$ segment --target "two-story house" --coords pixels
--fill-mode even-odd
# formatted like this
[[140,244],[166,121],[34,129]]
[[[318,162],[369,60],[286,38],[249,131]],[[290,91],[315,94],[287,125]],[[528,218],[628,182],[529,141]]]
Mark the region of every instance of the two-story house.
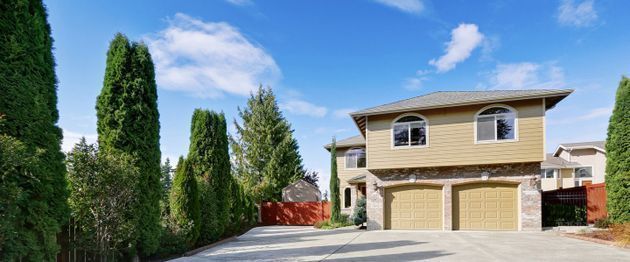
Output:
[[546,159],[541,165],[541,176],[542,178],[541,187],[543,191],[559,189],[560,188],[568,188],[592,184],[603,183],[605,179],[605,168],[606,162],[605,141],[594,141],[590,142],[570,143],[560,144],[553,154],[548,154]]
[[541,205],[540,174],[541,164],[545,159],[545,113],[574,90],[502,90],[495,91],[437,92],[361,110],[349,114],[360,132],[359,136],[337,141],[337,160],[342,206],[349,213],[359,196],[367,196],[368,229],[497,230],[541,230]]

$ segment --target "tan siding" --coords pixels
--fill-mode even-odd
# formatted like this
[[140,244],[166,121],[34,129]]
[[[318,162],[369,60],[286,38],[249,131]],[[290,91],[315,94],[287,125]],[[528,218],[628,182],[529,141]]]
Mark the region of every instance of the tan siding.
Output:
[[[336,159],[337,163],[337,171],[339,179],[341,208],[344,209],[344,205],[345,201],[344,199],[345,195],[344,192],[345,188],[351,186],[347,181],[354,177],[362,174],[367,172],[365,168],[359,169],[345,169],[345,154],[347,150],[352,148],[337,148],[337,155]],[[351,202],[353,206],[357,196],[356,197],[357,192],[353,190],[351,194],[353,198]],[[349,208],[346,212],[352,212]]]
[[543,111],[541,99],[511,102],[504,104],[514,107],[518,112],[518,141],[514,142],[475,144],[474,135],[474,115],[482,108],[489,104],[451,108],[428,110],[415,112],[427,117],[429,127],[428,147],[422,148],[405,148],[393,149],[391,139],[391,122],[401,114],[393,114],[369,117],[367,151],[370,169],[406,168],[415,167],[466,165],[527,162],[538,162],[543,161],[544,145]]

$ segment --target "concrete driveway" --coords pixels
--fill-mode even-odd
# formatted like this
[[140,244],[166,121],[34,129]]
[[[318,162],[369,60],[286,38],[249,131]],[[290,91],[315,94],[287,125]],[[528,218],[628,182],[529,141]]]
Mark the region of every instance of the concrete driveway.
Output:
[[557,236],[549,232],[469,232],[405,231],[359,231],[354,229],[318,230],[308,227],[271,226],[255,228],[233,241],[212,248],[190,257],[179,258],[174,261],[324,261],[409,261],[422,260],[445,261],[622,261],[630,261],[630,250]]

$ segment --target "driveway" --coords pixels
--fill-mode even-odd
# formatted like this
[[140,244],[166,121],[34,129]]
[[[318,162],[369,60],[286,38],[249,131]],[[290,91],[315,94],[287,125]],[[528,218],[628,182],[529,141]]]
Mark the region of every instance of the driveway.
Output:
[[303,261],[407,261],[422,260],[445,261],[622,261],[630,261],[630,250],[557,236],[549,232],[449,232],[427,231],[360,231],[353,229],[317,230],[310,227],[270,226],[255,228],[234,240],[204,251],[193,256],[180,258],[173,261]]

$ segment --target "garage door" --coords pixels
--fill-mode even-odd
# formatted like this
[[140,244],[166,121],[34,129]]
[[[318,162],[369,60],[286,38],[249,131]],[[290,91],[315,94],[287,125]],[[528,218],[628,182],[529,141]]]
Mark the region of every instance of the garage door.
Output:
[[405,185],[386,189],[385,206],[385,229],[442,229],[442,188],[438,186]]
[[470,184],[453,187],[453,229],[458,230],[517,230],[517,185],[503,184],[480,183],[478,184]]

